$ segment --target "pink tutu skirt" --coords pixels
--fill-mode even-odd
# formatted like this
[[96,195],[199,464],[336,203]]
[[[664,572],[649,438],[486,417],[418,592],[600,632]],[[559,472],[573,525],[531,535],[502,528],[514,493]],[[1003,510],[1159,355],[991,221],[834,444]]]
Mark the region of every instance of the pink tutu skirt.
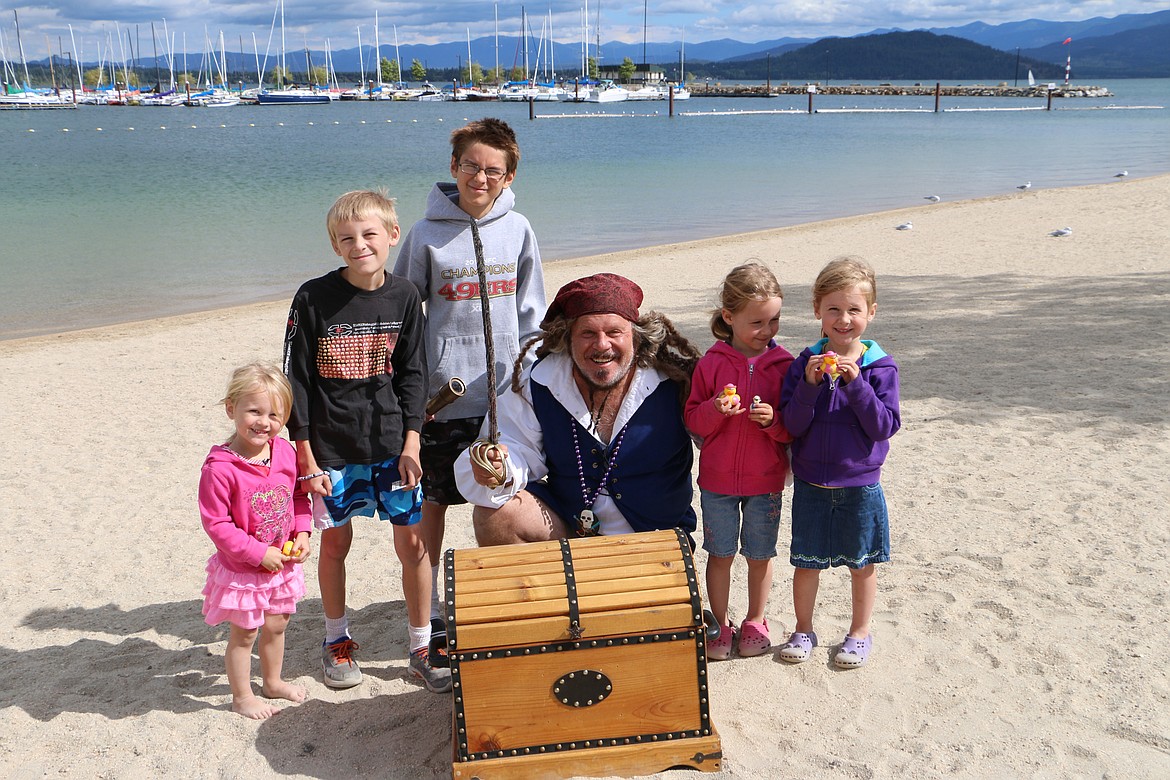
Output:
[[202,611],[208,625],[217,625],[225,621],[248,631],[263,626],[265,614],[292,614],[296,612],[296,602],[306,594],[301,564],[287,564],[279,573],[266,572],[242,573],[225,568],[216,553],[209,558],[206,565],[207,579],[203,592],[205,599]]

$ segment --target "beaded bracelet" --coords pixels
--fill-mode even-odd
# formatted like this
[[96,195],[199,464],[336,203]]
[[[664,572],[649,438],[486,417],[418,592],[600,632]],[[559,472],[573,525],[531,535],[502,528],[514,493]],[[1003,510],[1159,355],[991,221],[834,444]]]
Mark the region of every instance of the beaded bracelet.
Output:
[[297,482],[301,482],[310,480],[319,477],[323,476],[327,476],[327,472],[323,471],[318,471],[318,472],[311,474],[296,477]]

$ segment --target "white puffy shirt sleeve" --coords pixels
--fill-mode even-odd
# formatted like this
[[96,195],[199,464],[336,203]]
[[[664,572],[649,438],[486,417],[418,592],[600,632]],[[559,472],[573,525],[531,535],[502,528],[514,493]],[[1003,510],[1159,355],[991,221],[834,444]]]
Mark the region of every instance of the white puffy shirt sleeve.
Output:
[[[477,483],[472,472],[469,449],[462,452],[455,461],[454,470],[456,481],[461,494],[472,504],[492,509],[499,508],[522,490],[529,482],[541,480],[548,472],[543,452],[543,434],[533,408],[530,388],[531,366],[522,373],[521,393],[517,394],[509,388],[498,396],[497,407],[500,444],[506,445],[508,452],[506,457],[507,473],[505,485],[492,489]],[[488,434],[488,420],[486,416],[480,434],[485,439]]]

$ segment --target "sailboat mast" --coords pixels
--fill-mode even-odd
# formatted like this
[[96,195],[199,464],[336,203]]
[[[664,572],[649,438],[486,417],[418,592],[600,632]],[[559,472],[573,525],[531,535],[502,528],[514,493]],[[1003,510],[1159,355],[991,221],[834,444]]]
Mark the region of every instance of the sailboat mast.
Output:
[[364,87],[366,81],[365,77],[364,54],[361,42],[361,27],[360,23],[357,27],[357,35],[360,71],[361,75],[361,83]]
[[51,77],[51,86],[54,93],[57,94],[57,87],[55,79],[55,72],[53,60],[53,55],[51,49],[51,41],[46,33],[45,38]]
[[[398,68],[399,82],[405,82],[402,71],[400,53],[397,33],[396,24],[393,27],[395,43],[395,49],[396,63]],[[380,63],[379,65],[379,73],[380,71]]]
[[168,62],[169,84],[169,89],[173,91],[176,88],[174,70],[174,34],[169,31],[165,17],[163,18],[164,36],[164,44]]
[[525,6],[522,6],[522,27],[521,34],[523,41],[523,46],[525,79],[531,84],[531,79],[529,67],[527,26]]
[[583,80],[588,79],[589,74],[588,69],[588,0],[585,0],[582,12],[582,47],[581,76]]
[[71,39],[71,46],[77,55],[77,59],[76,66],[78,78],[78,83],[81,87],[81,88],[84,93],[84,86],[82,74],[82,56],[81,52],[77,47],[76,41],[74,35],[71,24],[68,25]]
[[498,4],[494,4],[494,14],[495,24],[494,28],[495,32],[495,77],[496,85],[498,88],[500,81],[499,54],[498,12]]
[[284,12],[284,0],[281,0],[280,5],[281,29],[281,72],[279,82],[279,86],[283,87],[283,81],[287,74],[286,61],[285,19]]
[[161,75],[158,58],[157,44],[157,40],[153,21],[151,21],[152,41],[156,74],[156,85],[155,92],[157,93],[161,92]]
[[29,87],[30,80],[19,26],[18,16],[15,8],[13,11],[18,44],[18,51],[20,56],[25,78],[25,89]]
[[[380,50],[380,40],[378,12],[375,8],[375,23],[374,27],[375,45],[375,57],[376,65],[377,81],[380,91],[383,84]],[[397,42],[396,30],[395,26],[395,37]],[[401,80],[401,71],[399,75],[399,80]]]

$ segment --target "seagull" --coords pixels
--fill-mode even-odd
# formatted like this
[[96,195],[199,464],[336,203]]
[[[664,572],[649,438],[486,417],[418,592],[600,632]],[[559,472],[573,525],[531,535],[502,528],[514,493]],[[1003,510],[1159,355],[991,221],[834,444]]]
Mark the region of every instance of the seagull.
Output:
[[1030,181],[1029,181],[1022,185],[1018,185],[1016,188],[1020,190],[1026,190],[1030,189],[1032,185]]
[[1064,227],[1052,231],[1047,235],[1054,237],[1062,237],[1071,235],[1072,233],[1071,227]]
[[924,199],[928,200],[934,203],[940,202],[941,198],[937,195],[929,195],[924,197]]
[[1129,175],[1127,170],[1124,170],[1114,174],[1114,178],[1123,178],[1128,176]]
[[903,231],[907,230],[911,230],[913,226],[911,222],[907,221],[907,222],[897,225],[895,229]]

